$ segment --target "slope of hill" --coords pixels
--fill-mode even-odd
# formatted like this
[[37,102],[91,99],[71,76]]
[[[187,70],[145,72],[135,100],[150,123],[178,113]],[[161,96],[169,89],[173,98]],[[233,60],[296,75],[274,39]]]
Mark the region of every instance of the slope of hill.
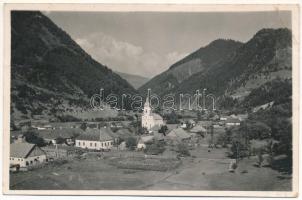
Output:
[[138,89],[141,93],[145,93],[148,88],[152,89],[155,93],[160,94],[166,94],[172,91],[178,90],[177,88],[195,74],[204,72],[208,70],[218,63],[222,60],[226,59],[236,49],[241,46],[242,43],[231,40],[227,40],[219,39],[214,41],[205,47],[201,48],[179,61],[174,64],[166,71],[155,77]]
[[143,85],[147,82],[148,82],[149,78],[144,77],[137,75],[130,74],[119,72],[114,72],[116,73],[131,84],[135,89],[137,89]]
[[82,111],[89,108],[89,98],[94,94],[99,92],[101,88],[104,88],[105,94],[112,92],[119,94],[126,92],[129,93],[134,93],[135,89],[125,80],[108,68],[92,59],[81,47],[74,42],[70,36],[58,27],[49,19],[40,12],[28,11],[13,11],[11,15],[11,20],[12,26],[11,33],[12,37],[11,50],[11,96],[12,102],[11,104],[12,118],[16,120],[26,118],[31,118],[35,115],[41,115],[45,117],[52,118],[59,114],[63,114],[67,112]]
[[[218,102],[225,96],[240,100],[244,99],[253,90],[268,82],[272,81],[277,78],[283,79],[291,79],[291,31],[287,29],[263,29],[256,33],[254,37],[246,43],[238,46],[238,48],[219,59],[214,63],[203,70],[190,76],[185,80],[179,83],[175,77],[170,75],[170,80],[175,80],[171,85],[175,84],[175,87],[169,87],[165,90],[157,86],[159,81],[159,77],[166,76],[167,72],[165,72],[156,77],[140,88],[142,92],[147,88],[151,88],[152,91],[160,95],[171,93],[177,94],[182,93],[189,93],[193,94],[197,89],[202,90],[203,88],[207,88],[208,93],[212,93],[218,98]],[[189,61],[180,61],[177,63],[186,63],[190,62],[190,58]],[[192,57],[191,53],[188,57]],[[220,57],[218,53],[216,57]]]

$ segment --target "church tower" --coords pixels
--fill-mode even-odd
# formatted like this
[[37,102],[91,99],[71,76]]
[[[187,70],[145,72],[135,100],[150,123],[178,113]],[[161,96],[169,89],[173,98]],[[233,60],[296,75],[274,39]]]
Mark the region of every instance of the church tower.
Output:
[[144,105],[144,111],[143,115],[146,116],[150,116],[151,114],[151,108],[149,100],[149,96],[148,98],[147,96],[146,101]]

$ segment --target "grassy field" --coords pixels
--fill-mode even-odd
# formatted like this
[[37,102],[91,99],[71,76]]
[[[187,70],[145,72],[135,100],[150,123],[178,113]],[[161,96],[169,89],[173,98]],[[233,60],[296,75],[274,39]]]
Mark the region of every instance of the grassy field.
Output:
[[133,189],[140,190],[144,189],[151,190],[249,190],[272,191],[280,191],[291,190],[291,176],[270,168],[266,167],[259,168],[255,166],[256,158],[245,159],[241,161],[235,173],[228,172],[228,167],[230,160],[225,157],[225,149],[213,149],[210,153],[206,147],[200,147],[191,152],[191,157],[183,158],[180,165],[178,167],[164,171],[160,171],[129,169],[122,168],[111,164],[109,158],[103,159],[96,156],[87,156],[80,159],[74,159],[62,165],[49,165],[43,168],[32,171],[15,173],[10,175],[10,185],[11,189],[30,189],[37,190],[41,189],[56,190],[61,189],[70,190],[87,189],[96,190]]

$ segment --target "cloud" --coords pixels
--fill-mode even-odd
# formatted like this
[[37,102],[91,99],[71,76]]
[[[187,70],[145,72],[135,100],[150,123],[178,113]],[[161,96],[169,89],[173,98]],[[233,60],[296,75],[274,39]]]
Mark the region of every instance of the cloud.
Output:
[[108,66],[110,68],[115,71],[141,75],[147,77],[152,77],[164,71],[171,65],[186,55],[185,53],[180,53],[175,51],[167,54],[168,55],[161,55],[155,52],[149,52],[144,50],[143,47],[135,45],[125,41],[121,41],[117,39],[103,33],[93,33],[83,38],[77,38],[76,41],[80,46],[96,60],[101,63]]

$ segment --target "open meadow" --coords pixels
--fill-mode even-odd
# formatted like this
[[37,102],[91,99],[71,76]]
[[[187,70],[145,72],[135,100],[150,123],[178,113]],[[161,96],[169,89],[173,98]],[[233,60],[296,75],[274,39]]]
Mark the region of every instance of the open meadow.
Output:
[[[266,167],[259,168],[254,165],[256,162],[256,157],[246,158],[240,161],[238,167],[234,173],[230,173],[228,170],[230,160],[225,155],[225,149],[214,149],[209,152],[207,147],[199,147],[192,151],[190,157],[182,158],[178,161],[171,159],[175,164],[168,169],[161,169],[162,164],[166,165],[167,160],[156,158],[145,158],[138,152],[126,152],[121,156],[111,157],[106,157],[106,152],[102,154],[87,154],[77,158],[65,162],[49,164],[42,168],[26,172],[10,173],[10,185],[11,189],[22,190],[30,189],[39,190],[47,189],[52,190],[118,190],[122,189],[135,190],[144,190],[142,189],[154,190],[243,190],[266,191],[291,190],[291,176],[283,172]],[[123,167],[124,161],[130,162],[135,160],[142,163],[140,167],[147,163],[152,164],[154,168],[148,168],[140,169],[135,165],[124,165],[129,167]],[[128,153],[129,159],[125,159]]]

